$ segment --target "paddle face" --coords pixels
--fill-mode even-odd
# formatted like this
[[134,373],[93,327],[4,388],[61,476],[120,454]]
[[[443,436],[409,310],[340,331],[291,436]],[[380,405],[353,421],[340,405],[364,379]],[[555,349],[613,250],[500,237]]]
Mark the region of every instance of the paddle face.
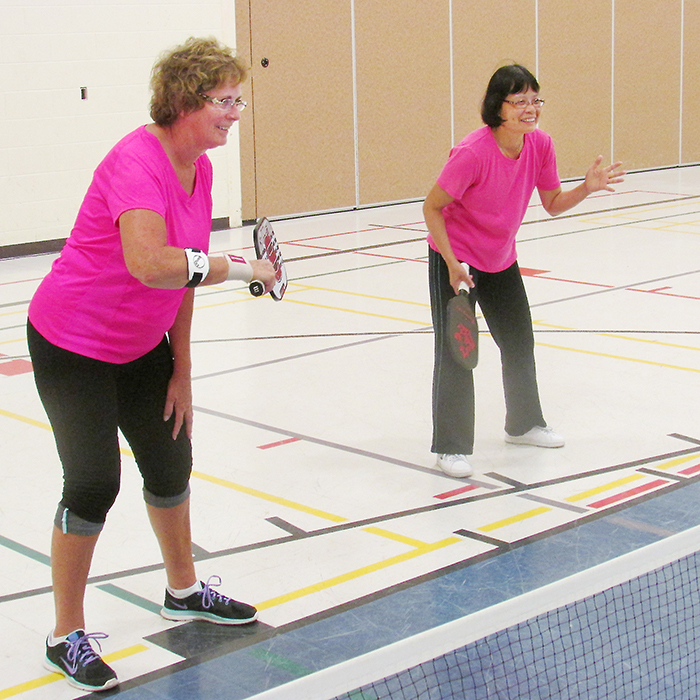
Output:
[[[272,264],[275,269],[277,281],[270,293],[273,299],[277,301],[281,300],[287,287],[287,279],[286,268],[281,253],[279,249],[274,231],[268,219],[264,217],[258,220],[253,232],[253,238],[257,259],[268,259]],[[251,285],[251,293],[258,296],[253,285],[261,283],[254,281]]]
[[474,369],[478,361],[478,327],[476,318],[465,286],[457,295],[448,302],[447,313],[447,334],[449,347],[454,360],[467,369]]

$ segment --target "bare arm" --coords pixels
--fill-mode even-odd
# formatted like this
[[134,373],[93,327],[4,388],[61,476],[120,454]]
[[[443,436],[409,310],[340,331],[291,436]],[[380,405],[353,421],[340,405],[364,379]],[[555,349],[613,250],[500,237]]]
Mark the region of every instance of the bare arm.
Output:
[[425,221],[429,231],[438,249],[447,265],[450,277],[450,283],[457,294],[460,282],[464,282],[470,287],[474,286],[472,278],[467,273],[455,255],[449,240],[442,211],[447,205],[454,201],[452,197],[443,190],[439,185],[435,184],[424,201],[423,210]]
[[586,173],[584,181],[576,187],[570,190],[564,191],[560,187],[555,190],[539,190],[540,198],[544,208],[552,217],[564,212],[582,202],[588,195],[600,190],[615,191],[610,185],[624,181],[625,171],[619,170],[622,162],[617,162],[605,167],[600,167],[603,157],[599,155]]
[[[167,245],[167,234],[165,221],[158,213],[149,210],[137,209],[125,212],[119,219],[119,226],[125,262],[129,272],[146,286],[164,289],[176,289],[184,287],[188,281],[187,261],[183,249]],[[221,255],[210,255],[209,260],[209,272],[201,284],[206,285],[219,284],[227,280],[229,268],[226,258]],[[268,260],[250,260],[250,264],[253,269],[253,278],[262,281],[268,292],[275,283],[274,270]]]

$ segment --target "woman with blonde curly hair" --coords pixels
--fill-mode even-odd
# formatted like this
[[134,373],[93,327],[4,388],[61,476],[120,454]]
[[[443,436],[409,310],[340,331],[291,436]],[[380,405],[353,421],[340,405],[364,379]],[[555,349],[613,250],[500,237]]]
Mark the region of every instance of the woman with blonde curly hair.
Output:
[[268,292],[276,281],[271,263],[208,253],[212,208],[212,165],[205,151],[223,145],[246,104],[241,98],[241,85],[247,74],[245,65],[215,39],[191,39],[159,58],[152,75],[152,122],[123,137],[98,166],[63,251],[35,293],[29,308],[28,337],[37,388],[53,429],[64,476],[63,494],[54,519],[51,558],[56,624],[47,639],[45,665],[83,691],[105,690],[119,684],[116,675],[90,645],[107,634],[85,632],[84,598],[94,547],[119,490],[120,471],[119,430],[129,443],[143,478],[145,506],[162,552],[167,580],[162,616],[170,620],[200,619],[220,624],[247,624],[256,620],[257,610],[214,591],[220,580],[214,575],[203,585],[196,576],[192,557],[189,507],[192,421],[190,334],[195,286],[260,279]]

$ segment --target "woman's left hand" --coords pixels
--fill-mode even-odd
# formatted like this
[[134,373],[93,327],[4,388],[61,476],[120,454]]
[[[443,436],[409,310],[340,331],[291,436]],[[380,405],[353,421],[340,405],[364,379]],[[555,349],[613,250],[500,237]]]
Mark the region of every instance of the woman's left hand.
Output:
[[587,172],[585,176],[585,186],[588,194],[602,190],[614,191],[610,185],[622,182],[627,172],[619,169],[622,164],[621,162],[617,162],[605,167],[601,167],[603,156],[599,155]]
[[192,399],[191,380],[189,376],[173,374],[169,382],[163,419],[167,421],[174,415],[175,417],[172,437],[175,441],[184,423],[188,438],[192,439],[192,428],[193,418]]

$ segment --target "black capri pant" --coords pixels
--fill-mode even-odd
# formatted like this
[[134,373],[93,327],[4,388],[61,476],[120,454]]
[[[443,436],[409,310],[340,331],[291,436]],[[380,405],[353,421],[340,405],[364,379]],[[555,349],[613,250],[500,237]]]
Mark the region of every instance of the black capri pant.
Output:
[[[522,435],[535,426],[546,426],[540,403],[536,377],[533,330],[528,300],[517,262],[505,270],[497,273],[487,273],[470,266],[470,272],[476,284],[469,294],[472,305],[478,303],[493,338],[500,350],[506,409],[505,431],[513,436]],[[472,454],[474,442],[474,387],[472,371],[463,369],[452,357],[446,339],[446,311],[448,302],[455,294],[449,283],[449,271],[441,255],[429,248],[429,281],[432,317],[435,336],[435,361],[433,379],[433,452],[451,454]]]
[[166,422],[163,417],[168,385],[173,369],[173,361],[167,337],[154,349],[140,358],[124,364],[104,362],[65,350],[50,343],[29,322],[27,330],[28,343],[33,364],[36,386],[52,427],[64,474],[64,485],[56,524],[75,534],[95,534],[100,531],[119,491],[121,464],[117,430],[122,432],[133,452],[144,482],[144,495],[147,502],[158,507],[173,507],[187,499],[192,465],[191,443],[183,426],[176,440],[172,438],[174,415]]

